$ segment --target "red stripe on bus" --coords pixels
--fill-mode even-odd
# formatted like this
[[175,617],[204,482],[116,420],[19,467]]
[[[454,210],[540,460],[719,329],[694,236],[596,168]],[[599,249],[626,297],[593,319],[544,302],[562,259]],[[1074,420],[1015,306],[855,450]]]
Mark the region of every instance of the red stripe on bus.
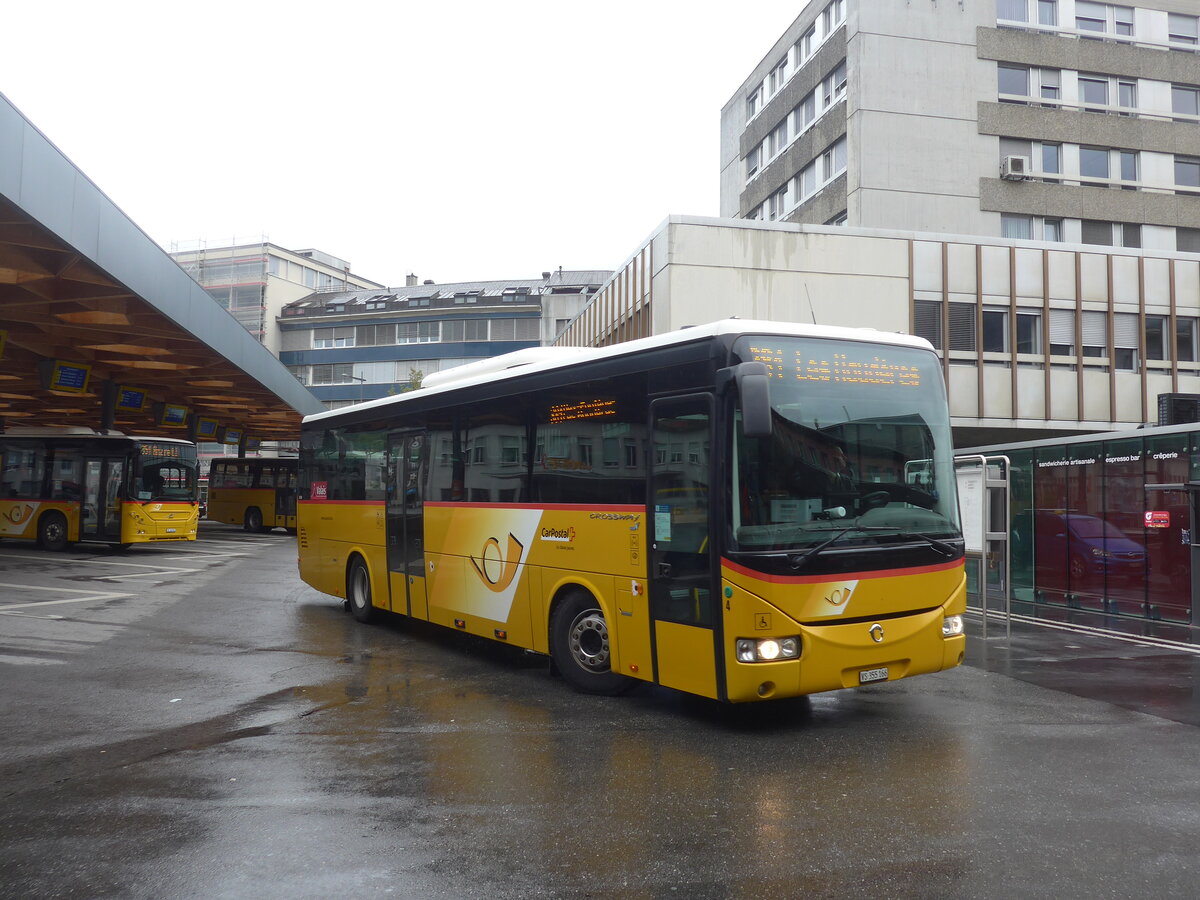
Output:
[[514,509],[588,511],[607,511],[629,513],[643,513],[646,507],[638,505],[604,504],[565,504],[507,503],[486,503],[442,501],[431,501],[425,503],[425,507],[485,509],[489,508]]
[[747,568],[722,557],[722,565],[741,575],[770,583],[791,584],[810,584],[828,582],[835,580],[865,580],[889,577],[919,575],[946,571],[964,566],[964,560],[953,561],[926,566],[901,568],[882,570],[803,576],[793,576],[769,574]]
[[329,499],[322,500],[318,499],[297,500],[299,504],[314,504],[318,505],[323,504],[350,505],[384,505],[384,500],[351,500]]

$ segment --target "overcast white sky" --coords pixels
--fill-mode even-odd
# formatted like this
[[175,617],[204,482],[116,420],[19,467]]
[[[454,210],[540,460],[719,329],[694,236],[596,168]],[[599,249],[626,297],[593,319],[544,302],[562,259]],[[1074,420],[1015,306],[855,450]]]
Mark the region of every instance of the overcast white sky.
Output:
[[5,5],[0,91],[163,248],[204,239],[213,247],[237,238],[267,239],[289,249],[317,248],[351,262],[354,273],[392,286],[408,273],[441,281],[536,277],[549,268],[616,268],[667,214],[719,214],[719,110],[809,0],[758,0],[749,6],[709,0],[606,0],[602,3],[349,0],[205,0],[201,2],[45,0]]

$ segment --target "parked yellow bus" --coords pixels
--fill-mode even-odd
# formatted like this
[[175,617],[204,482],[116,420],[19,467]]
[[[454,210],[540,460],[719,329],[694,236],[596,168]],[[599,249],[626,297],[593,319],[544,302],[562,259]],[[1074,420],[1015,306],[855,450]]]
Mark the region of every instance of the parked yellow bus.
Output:
[[888,681],[960,665],[964,654],[965,575],[946,396],[938,357],[924,339],[866,330],[729,320],[604,348],[540,348],[430,375],[418,391],[307,417],[302,424],[298,540],[300,576],[318,590],[342,598],[360,621],[390,611],[548,655],[559,673],[581,692],[613,694],[645,681],[732,703],[777,698]]
[[218,458],[211,461],[208,480],[207,519],[230,524],[241,524],[246,531],[256,533],[282,527],[294,534],[296,527],[296,494],[298,463],[296,458]]
[[97,542],[124,547],[143,542],[195,540],[198,522],[197,455],[195,443],[178,439],[100,434],[88,430],[18,427],[0,434],[0,538],[36,541],[47,550],[61,551],[74,542]]

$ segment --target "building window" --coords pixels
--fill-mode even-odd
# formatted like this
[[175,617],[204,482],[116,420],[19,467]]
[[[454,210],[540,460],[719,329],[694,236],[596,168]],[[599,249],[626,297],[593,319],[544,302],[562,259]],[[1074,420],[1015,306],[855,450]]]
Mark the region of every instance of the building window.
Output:
[[1101,112],[1107,112],[1109,101],[1109,82],[1108,78],[1089,77],[1079,76],[1079,94],[1081,103],[1086,111]]
[[914,333],[918,336],[926,339],[938,350],[942,350],[942,303],[938,301],[918,300],[914,298]]
[[1120,371],[1139,371],[1139,362],[1138,358],[1139,342],[1138,315],[1134,313],[1115,313],[1113,320],[1113,343],[1116,369]]
[[1176,115],[1196,117],[1200,115],[1200,88],[1183,85],[1172,85],[1172,110]]
[[1089,0],[1076,0],[1075,6],[1076,20],[1076,27],[1079,31],[1124,36],[1132,36],[1134,32],[1133,8],[1093,2]]
[[1033,216],[1010,214],[1001,214],[1001,236],[1005,238],[1028,240],[1033,238]]
[[1194,194],[1200,191],[1200,158],[1177,157],[1174,162],[1175,174],[1175,182],[1178,193]]
[[746,157],[746,180],[748,181],[756,175],[761,164],[762,152],[762,145],[758,144]]
[[1082,311],[1082,356],[1093,358],[1104,358],[1108,357],[1107,340],[1107,314],[1099,311]]
[[982,348],[984,352],[1004,353],[1008,351],[1008,310],[1004,309],[984,307],[982,315],[983,344]]
[[788,140],[787,116],[769,133],[767,140],[768,158],[773,158],[783,151],[787,144]]
[[[1062,168],[1061,162],[1062,154],[1062,148],[1060,144],[1043,143],[1040,145],[1041,167],[1044,176],[1053,176],[1061,174]],[[1050,183],[1059,183],[1060,179],[1056,177],[1043,177],[1043,181]]]
[[1129,151],[1123,150],[1118,152],[1120,172],[1120,180],[1125,183],[1120,186],[1125,190],[1136,190],[1139,177],[1139,155],[1137,151]]
[[439,322],[421,322],[417,323],[404,323],[396,325],[396,343],[400,344],[415,343],[436,342],[440,340],[439,327]]
[[[1117,92],[1118,106],[1122,109],[1127,109],[1136,110],[1137,106],[1137,82],[1133,81],[1118,79],[1116,83],[1117,85]],[[1118,115],[1127,116],[1135,115],[1135,113],[1118,111]]]
[[1190,228],[1181,226],[1176,228],[1176,250],[1185,252],[1200,253],[1200,228]]
[[831,34],[834,29],[844,21],[845,15],[845,4],[846,0],[832,0],[825,9],[823,13],[823,32],[825,36]]
[[1058,15],[1057,0],[1037,0],[1038,14],[1038,22],[1040,25],[1053,27],[1058,25]]
[[1080,147],[1080,174],[1083,178],[1102,179],[1106,181],[1111,177],[1109,163],[1110,157],[1110,151],[1106,149],[1087,147]]
[[1181,362],[1197,362],[1197,348],[1196,344],[1197,332],[1197,321],[1196,317],[1178,316],[1176,320],[1176,338],[1177,360]]
[[793,132],[798,135],[804,131],[816,118],[816,95],[815,91],[810,93],[793,109]]
[[848,214],[846,210],[839,213],[826,222],[825,224],[831,226],[845,226],[848,221]]
[[1141,248],[1141,225],[1133,223],[1118,223],[1090,220],[1082,220],[1082,243],[1131,248]]
[[763,99],[763,87],[760,82],[750,93],[747,97],[747,118],[752,119],[758,113],[761,108]]
[[1167,328],[1169,320],[1166,316],[1148,315],[1145,322],[1146,359],[1151,360],[1168,360]]
[[1052,102],[1042,104],[1043,107],[1057,107],[1061,98],[1061,75],[1060,70],[1056,69],[1041,68],[1036,70],[1037,82],[1039,86],[1039,94],[1041,98]]
[[814,51],[815,45],[816,26],[814,24],[807,29],[796,44],[797,56],[797,65],[801,64],[809,59]]
[[1200,18],[1186,14],[1168,13],[1168,23],[1169,41],[1174,44],[1179,44],[1189,46],[1196,46],[1200,40]]
[[768,88],[771,95],[777,93],[783,86],[787,79],[788,61],[786,54],[771,71],[768,77]]
[[1060,218],[1046,218],[1042,220],[1042,241],[1061,242],[1063,239],[1063,220]]
[[323,349],[349,347],[355,347],[355,326],[344,326],[342,327],[319,328],[313,329],[313,349]]
[[948,350],[956,352],[976,352],[976,306],[972,303],[951,302],[948,309],[949,317]]
[[767,206],[767,219],[773,221],[783,218],[787,210],[787,186],[774,192],[768,199]]
[[1028,11],[1027,0],[997,0],[997,17],[1002,20],[1024,22],[1028,22]]
[[1025,67],[998,64],[998,91],[1001,96],[999,102],[1015,103],[1024,101],[1013,99],[1008,99],[1003,95],[1010,95],[1014,97],[1027,98],[1029,94],[1029,69]]
[[1075,310],[1051,309],[1049,321],[1050,341],[1050,355],[1065,356],[1075,356]]
[[821,87],[822,103],[822,110],[827,109],[835,102],[844,96],[846,89],[846,64],[843,60],[824,80]]
[[1042,354],[1042,316],[1040,312],[1032,311],[1018,311],[1016,318],[1016,350],[1018,354]]
[[1109,246],[1113,246],[1113,223],[1093,220],[1082,220],[1081,225],[1082,234],[1081,239],[1083,243]]

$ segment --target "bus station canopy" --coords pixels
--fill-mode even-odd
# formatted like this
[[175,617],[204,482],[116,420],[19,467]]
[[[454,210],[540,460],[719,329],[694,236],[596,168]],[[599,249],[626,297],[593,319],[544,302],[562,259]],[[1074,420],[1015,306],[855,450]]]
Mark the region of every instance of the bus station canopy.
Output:
[[0,419],[6,427],[24,424],[101,427],[104,397],[144,398],[141,411],[117,409],[113,428],[124,433],[183,435],[183,426],[163,418],[164,407],[186,408],[193,421],[206,421],[260,440],[297,440],[301,417],[325,408],[286,368],[121,211],[4,97],[0,94]]

